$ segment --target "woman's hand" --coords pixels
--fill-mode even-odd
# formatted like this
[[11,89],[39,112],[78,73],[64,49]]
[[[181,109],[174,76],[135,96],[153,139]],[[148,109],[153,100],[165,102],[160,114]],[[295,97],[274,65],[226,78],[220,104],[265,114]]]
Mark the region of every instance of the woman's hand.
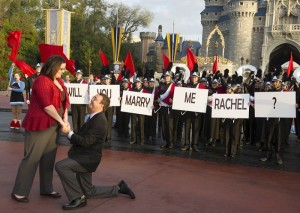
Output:
[[68,134],[71,130],[70,124],[68,123],[69,124],[64,123],[62,125],[61,123],[61,128],[60,129],[62,133]]

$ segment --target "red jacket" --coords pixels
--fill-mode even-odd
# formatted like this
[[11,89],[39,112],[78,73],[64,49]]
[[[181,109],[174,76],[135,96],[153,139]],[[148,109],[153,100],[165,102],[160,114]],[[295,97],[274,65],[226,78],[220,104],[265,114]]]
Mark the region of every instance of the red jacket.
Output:
[[67,90],[63,83],[62,79],[57,79],[61,85],[66,95],[66,99],[62,102],[62,94],[60,90],[48,76],[40,75],[35,81],[33,85],[32,92],[30,100],[30,105],[27,113],[22,123],[22,127],[27,131],[35,131],[44,130],[48,128],[56,122],[56,121],[45,112],[44,108],[50,105],[53,105],[57,111],[62,108],[64,112],[69,105],[69,98]]

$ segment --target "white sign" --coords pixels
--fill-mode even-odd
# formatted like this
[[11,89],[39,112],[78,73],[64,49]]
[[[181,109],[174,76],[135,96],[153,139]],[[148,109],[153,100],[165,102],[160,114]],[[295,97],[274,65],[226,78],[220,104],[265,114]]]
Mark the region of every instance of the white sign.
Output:
[[212,107],[212,117],[215,118],[248,118],[249,116],[249,94],[213,94]]
[[120,99],[119,101],[120,95],[120,85],[90,85],[90,89],[89,87],[90,93],[90,99],[96,95],[102,93],[107,95],[110,99],[110,106],[120,106]]
[[152,115],[153,103],[154,95],[153,94],[137,92],[129,91],[123,91],[122,102],[121,107],[121,111],[123,112],[127,112],[137,114],[149,115],[150,116]]
[[174,95],[173,100],[172,109],[177,110],[189,111],[196,112],[206,112],[207,103],[208,91],[207,89],[190,88],[182,87],[175,87]]
[[67,88],[68,93],[70,98],[70,103],[73,104],[89,104],[88,86],[89,86],[88,84],[84,84],[70,83],[65,83],[65,85]]
[[289,92],[257,92],[256,91],[254,101],[255,99],[255,117],[276,118],[295,118],[296,116],[296,93],[293,91]]

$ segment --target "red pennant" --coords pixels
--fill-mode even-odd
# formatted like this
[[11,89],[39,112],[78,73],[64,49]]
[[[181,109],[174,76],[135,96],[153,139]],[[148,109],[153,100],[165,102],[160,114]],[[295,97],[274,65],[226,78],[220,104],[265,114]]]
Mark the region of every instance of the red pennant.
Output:
[[75,61],[71,60],[68,59],[63,52],[63,46],[46,44],[39,44],[40,56],[43,63],[45,63],[48,58],[53,55],[59,55],[63,57],[65,59],[66,63],[66,69],[73,75],[75,75]]
[[20,46],[20,42],[22,34],[22,31],[11,31],[7,37],[6,35],[7,42],[7,46],[12,49],[11,51],[11,55],[9,55],[7,56],[11,59],[9,60],[15,61],[17,57],[18,51]]
[[287,77],[289,77],[291,72],[294,70],[293,63],[293,56],[291,51],[291,54],[290,59],[287,71]]
[[107,58],[104,53],[100,50],[100,51],[99,55],[102,62],[103,66],[108,66],[109,64],[109,62]]
[[218,54],[216,54],[216,57],[213,65],[212,72],[214,75],[217,71],[218,69]]
[[194,65],[197,64],[197,59],[193,52],[191,51],[189,47],[187,49],[187,65],[190,70],[191,73],[194,69]]
[[15,64],[21,71],[25,76],[25,73],[28,77],[36,73],[34,69],[26,63],[20,60],[17,60],[17,58],[14,62]]
[[166,69],[167,69],[170,62],[169,58],[165,55],[164,50],[163,53],[163,57],[164,67],[164,71],[166,71]]
[[[127,55],[126,56],[124,63],[124,64],[126,67],[126,71],[129,70],[130,72],[130,76],[129,76],[130,78],[134,75],[135,71],[135,69],[133,61],[131,52],[129,51]],[[119,73],[117,80],[120,81],[122,80],[122,73],[123,71]]]

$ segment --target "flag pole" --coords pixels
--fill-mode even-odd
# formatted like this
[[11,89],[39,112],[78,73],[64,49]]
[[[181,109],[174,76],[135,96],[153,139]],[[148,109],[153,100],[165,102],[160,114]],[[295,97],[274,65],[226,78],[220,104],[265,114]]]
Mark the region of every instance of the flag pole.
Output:
[[116,16],[117,14],[116,27],[115,40],[116,40],[115,51],[115,63],[117,61],[117,57],[118,51],[117,53],[118,49],[118,7],[117,9],[117,13]]
[[13,74],[12,76],[13,72],[14,66],[14,64],[13,62],[9,69],[8,73],[9,77],[8,75],[9,79],[8,80],[7,93],[6,96],[9,96],[9,90],[8,89],[9,89]]

